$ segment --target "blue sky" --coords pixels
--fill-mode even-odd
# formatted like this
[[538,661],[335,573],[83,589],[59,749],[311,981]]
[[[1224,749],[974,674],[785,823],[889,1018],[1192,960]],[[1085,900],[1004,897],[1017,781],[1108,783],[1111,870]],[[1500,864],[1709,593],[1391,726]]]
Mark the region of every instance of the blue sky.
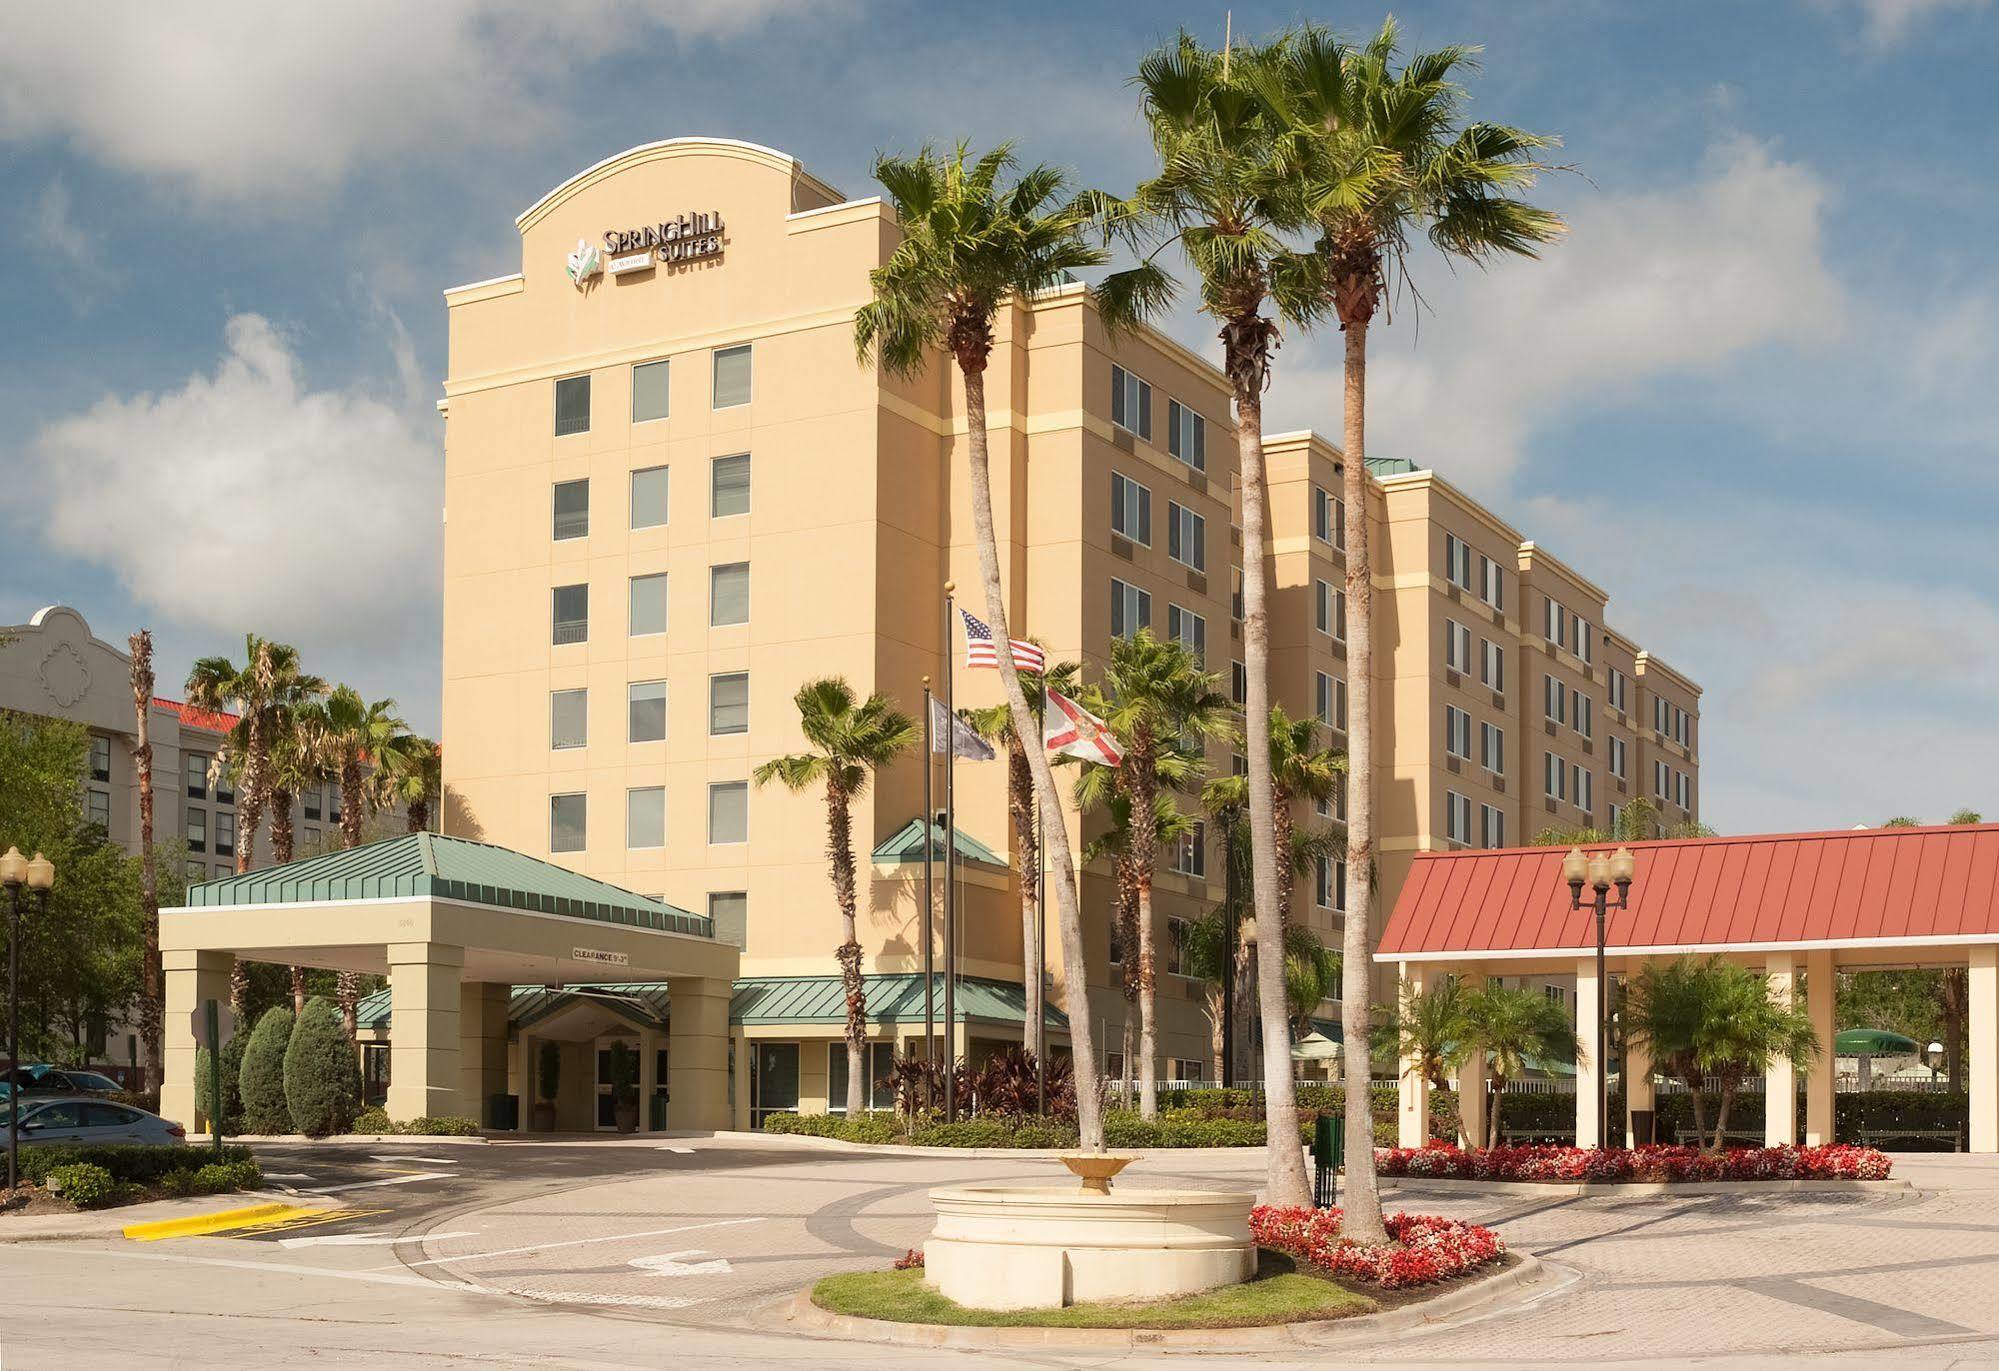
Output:
[[[1075,3],[972,7],[886,1],[452,0],[279,8],[233,3],[132,7],[119,21],[79,26],[58,6],[11,6],[0,18],[0,460],[0,623],[67,601],[108,638],[152,624],[168,682],[198,653],[239,650],[244,627],[294,640],[314,666],[437,724],[439,395],[446,286],[518,268],[514,215],[571,172],[640,141],[703,132],[773,144],[857,197],[873,152],[964,136],[1072,167],[1085,182],[1126,190],[1149,163],[1126,81],[1140,56],[1182,22],[1218,37],[1223,9]],[[1753,5],[1521,1],[1400,5],[1408,44],[1482,43],[1474,112],[1561,136],[1574,173],[1545,182],[1537,197],[1570,216],[1573,233],[1544,260],[1479,273],[1417,263],[1425,309],[1404,304],[1375,346],[1372,449],[1434,465],[1610,590],[1613,622],[1704,683],[1705,813],[1726,832],[1841,825],[1975,806],[1998,818],[1999,598],[1991,571],[1999,485],[1990,397],[1999,370],[1998,113],[1999,8],[1984,0],[1771,0]],[[1269,405],[1272,425],[1337,431],[1337,337],[1286,339]],[[1308,17],[1360,32],[1380,22],[1377,7],[1236,5],[1239,34]],[[1212,354],[1211,330],[1182,315],[1175,335]]]

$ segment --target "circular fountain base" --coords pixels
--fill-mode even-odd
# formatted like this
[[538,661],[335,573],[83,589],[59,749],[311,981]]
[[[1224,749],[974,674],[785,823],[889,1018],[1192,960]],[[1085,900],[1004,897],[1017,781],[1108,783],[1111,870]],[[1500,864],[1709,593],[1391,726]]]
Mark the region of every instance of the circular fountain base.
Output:
[[1250,1192],[1126,1189],[1107,1194],[1064,1187],[948,1187],[930,1192],[938,1222],[924,1249],[926,1278],[948,1298],[967,1307],[994,1310],[1056,1307],[1078,1303],[1169,1298],[1241,1282],[1255,1273],[1256,1255],[1248,1224],[1254,1197]]

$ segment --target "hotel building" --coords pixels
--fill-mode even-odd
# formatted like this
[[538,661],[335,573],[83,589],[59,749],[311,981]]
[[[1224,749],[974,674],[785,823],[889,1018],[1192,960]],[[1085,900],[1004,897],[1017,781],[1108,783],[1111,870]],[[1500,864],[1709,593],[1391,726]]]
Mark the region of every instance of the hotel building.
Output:
[[[727,139],[679,138],[631,149],[567,180],[521,214],[519,270],[445,292],[451,341],[445,395],[444,833],[502,844],[711,917],[744,948],[734,1011],[737,1118],[842,1099],[845,1064],[833,953],[839,927],[826,867],[823,798],[753,785],[757,764],[802,746],[792,695],[806,679],[837,674],[918,714],[925,676],[962,706],[997,702],[998,681],[946,649],[943,584],[979,615],[962,389],[943,363],[908,381],[856,362],[851,322],[898,233],[880,198],[847,199],[779,152]],[[1432,472],[1376,470],[1379,750],[1383,910],[1416,850],[1523,842],[1541,827],[1605,823],[1660,772],[1678,814],[1696,814],[1698,688],[1605,627],[1605,594]],[[1115,636],[1143,626],[1190,644],[1223,679],[1240,684],[1241,628],[1233,613],[1241,554],[1228,388],[1218,368],[1156,331],[1109,339],[1088,290],[1075,284],[1003,310],[987,382],[994,510],[1012,629],[1095,676]],[[1318,712],[1340,743],[1345,721],[1337,449],[1301,433],[1272,438],[1275,694],[1293,713]],[[922,1034],[924,772],[916,753],[883,773],[854,809],[862,860],[861,935],[880,1058]],[[976,1055],[1022,1036],[1022,934],[1001,763],[957,766],[963,1051]],[[1205,832],[1163,859],[1158,885],[1162,1077],[1213,1076],[1201,986],[1176,974],[1170,928],[1222,899],[1222,865]],[[1062,1005],[1057,939],[1049,937],[1051,988],[1061,1011],[1090,1013],[1101,1049],[1117,1052],[1127,1011],[1111,962],[1108,869],[1081,872],[1091,1003]],[[1338,936],[1337,871],[1298,886],[1315,928]],[[1096,832],[1093,816],[1070,816],[1072,843]],[[1236,758],[1216,745],[1210,769],[1226,774]]]

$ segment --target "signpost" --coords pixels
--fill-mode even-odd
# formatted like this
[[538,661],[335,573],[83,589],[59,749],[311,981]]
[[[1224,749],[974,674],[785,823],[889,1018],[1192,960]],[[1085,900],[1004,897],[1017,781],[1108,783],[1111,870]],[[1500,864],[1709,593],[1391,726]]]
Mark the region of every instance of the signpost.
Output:
[[232,1032],[234,1027],[234,1012],[213,998],[206,1000],[192,1012],[190,1027],[198,1048],[205,1048],[210,1054],[210,1122],[213,1146],[219,1161],[223,1146],[222,1124],[223,1120],[222,1062],[225,1024]]

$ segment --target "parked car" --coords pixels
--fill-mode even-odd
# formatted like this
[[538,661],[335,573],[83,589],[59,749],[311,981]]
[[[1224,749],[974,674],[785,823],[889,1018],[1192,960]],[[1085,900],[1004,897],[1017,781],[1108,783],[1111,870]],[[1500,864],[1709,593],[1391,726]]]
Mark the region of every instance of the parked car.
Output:
[[60,1068],[50,1064],[27,1064],[0,1075],[0,1100],[11,1098],[14,1093],[109,1096],[124,1093],[121,1085],[110,1077],[89,1070]]
[[92,1095],[44,1097],[38,1094],[26,1094],[0,1109],[0,1136],[5,1134],[12,1111],[20,1110],[19,1135],[22,1144],[112,1145],[117,1144],[172,1146],[185,1145],[185,1129],[179,1124],[133,1106],[110,1102]]

